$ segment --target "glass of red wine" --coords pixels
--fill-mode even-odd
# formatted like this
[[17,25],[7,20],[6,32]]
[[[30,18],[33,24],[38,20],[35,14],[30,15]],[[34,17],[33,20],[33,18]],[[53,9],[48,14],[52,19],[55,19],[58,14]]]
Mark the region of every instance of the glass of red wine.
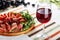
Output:
[[[49,5],[45,2],[41,3],[37,6],[36,14],[36,17],[39,22],[43,24],[43,32],[45,30],[45,24],[49,22],[51,18],[52,13],[51,10],[51,5],[49,3]],[[43,33],[43,34],[44,34],[45,33]]]
[[[36,16],[38,21],[44,24],[50,21],[51,17],[51,13],[52,15],[51,10],[52,9],[46,8],[39,8],[38,10],[37,8]],[[46,11],[48,12],[45,12]]]

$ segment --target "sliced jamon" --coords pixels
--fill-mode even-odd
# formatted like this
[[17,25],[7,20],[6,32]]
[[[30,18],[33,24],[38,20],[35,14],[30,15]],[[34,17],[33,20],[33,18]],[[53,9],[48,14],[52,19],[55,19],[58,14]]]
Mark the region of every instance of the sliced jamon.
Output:
[[14,18],[16,17],[14,13],[12,13],[11,17]]
[[9,13],[7,13],[8,18],[9,17]]
[[0,23],[3,23],[2,19],[1,21],[0,19]]
[[5,14],[2,15],[6,18],[8,16]]
[[19,32],[23,30],[23,25],[22,24],[18,24],[17,28],[13,31],[15,32]]
[[21,31],[22,31],[23,27],[23,25],[22,24],[18,24],[18,30]]
[[6,25],[5,24],[1,24],[1,27],[5,30],[3,31],[7,32]]
[[1,24],[2,29],[3,28],[6,28],[6,25],[5,24]]
[[18,18],[22,16],[20,15],[22,14],[18,13],[16,14],[16,18]]
[[10,32],[16,28],[17,28],[17,23],[12,23],[12,27],[9,32]]
[[0,20],[2,20],[4,18],[3,15],[0,15]]
[[8,14],[10,18],[12,16],[12,12],[10,12]]
[[26,20],[22,18],[21,20],[20,18],[20,22],[24,22]]
[[18,18],[13,18],[13,21],[18,21]]
[[3,15],[1,14],[2,17],[6,18],[8,16],[4,13]]
[[5,29],[0,27],[0,32],[5,32]]
[[8,17],[3,20],[5,24],[6,22],[9,23],[11,19],[9,18],[11,17]]
[[19,13],[16,13],[10,12],[6,14],[1,15],[3,14],[0,15],[0,24],[1,28],[0,26],[0,32],[13,32],[11,31],[16,32],[22,31],[23,27],[23,23],[22,25],[21,22],[25,22],[26,20],[25,21],[24,17],[21,17],[23,16]]
[[11,27],[6,21],[6,27],[8,31],[12,28]]

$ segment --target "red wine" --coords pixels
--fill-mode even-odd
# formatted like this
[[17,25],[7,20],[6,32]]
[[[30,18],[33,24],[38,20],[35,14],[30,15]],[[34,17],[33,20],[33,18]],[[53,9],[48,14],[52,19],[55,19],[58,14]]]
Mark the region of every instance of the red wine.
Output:
[[47,9],[48,11],[48,13],[44,12],[46,11],[45,8],[41,8],[37,10],[36,15],[38,21],[42,23],[47,23],[51,18],[51,13],[52,15],[51,10],[52,9]]

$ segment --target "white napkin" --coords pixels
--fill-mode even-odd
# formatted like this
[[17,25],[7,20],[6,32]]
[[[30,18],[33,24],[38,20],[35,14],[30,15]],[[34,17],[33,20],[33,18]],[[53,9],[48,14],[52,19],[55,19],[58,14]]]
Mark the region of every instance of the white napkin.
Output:
[[0,36],[0,40],[33,40],[31,38],[24,34],[23,35],[17,36]]

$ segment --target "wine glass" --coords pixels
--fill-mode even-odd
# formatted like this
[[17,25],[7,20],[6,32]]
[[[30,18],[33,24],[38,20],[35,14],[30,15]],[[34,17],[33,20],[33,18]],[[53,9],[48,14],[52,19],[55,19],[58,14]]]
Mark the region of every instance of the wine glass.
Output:
[[[38,6],[37,6],[37,10],[36,10],[36,17],[38,21],[44,25],[43,27],[43,32],[45,31],[45,24],[50,21],[51,18],[52,12],[51,12],[51,4],[49,4],[45,1],[41,3],[41,2],[38,4]],[[44,33],[43,34],[44,34]]]
[[[38,10],[37,8],[36,16],[38,21],[42,23],[43,24],[47,23],[47,21],[48,23],[51,18],[51,13],[52,15],[51,10],[52,9],[40,8]],[[49,12],[44,12],[47,11]]]

